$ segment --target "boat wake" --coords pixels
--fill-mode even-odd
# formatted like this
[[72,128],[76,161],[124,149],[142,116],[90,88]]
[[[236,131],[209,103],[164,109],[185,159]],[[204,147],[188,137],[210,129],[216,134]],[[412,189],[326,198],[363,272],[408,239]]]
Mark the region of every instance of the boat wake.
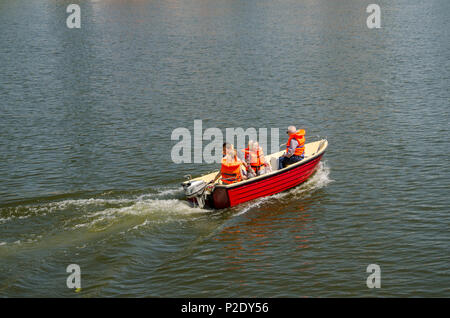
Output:
[[89,213],[83,216],[84,222],[78,222],[72,227],[75,228],[87,227],[96,230],[103,230],[107,227],[121,221],[125,221],[129,217],[145,217],[145,223],[163,223],[171,221],[176,221],[175,217],[184,217],[197,213],[204,213],[204,210],[200,209],[192,208],[182,201],[175,199],[166,200],[146,199],[134,203],[129,206],[109,208],[96,212]]
[[[109,192],[102,194],[97,197],[82,199],[70,199],[33,204],[20,205],[12,207],[0,208],[0,226],[4,226],[5,230],[0,232],[0,247],[13,244],[18,245],[33,243],[52,236],[79,232],[88,233],[111,231],[125,232],[171,222],[182,222],[191,221],[206,215],[210,211],[192,207],[183,198],[183,192],[181,187],[153,188],[147,193],[137,195],[123,194],[117,194]],[[27,234],[19,229],[24,227],[28,229]]]
[[[70,199],[0,208],[0,226],[7,224],[0,236],[0,247],[12,244],[18,244],[33,243],[55,235],[72,233],[79,236],[80,231],[85,234],[99,232],[112,231],[127,232],[137,230],[148,230],[155,226],[167,223],[176,222],[180,223],[199,220],[210,216],[212,211],[193,207],[184,199],[182,187],[157,187],[139,194],[106,192],[91,198]],[[330,170],[325,161],[321,162],[313,176],[303,184],[286,192],[248,202],[230,209],[231,215],[240,215],[266,204],[273,204],[281,199],[296,200],[307,198],[316,191],[326,186],[333,181],[329,178]],[[23,226],[30,230],[27,234],[20,230]]]
[[290,191],[279,195],[285,195],[289,194],[294,195],[294,198],[303,198],[311,196],[314,192],[320,189],[326,187],[330,183],[335,180],[330,179],[330,169],[326,161],[321,161],[318,166],[316,171],[308,180],[298,187],[294,188]]

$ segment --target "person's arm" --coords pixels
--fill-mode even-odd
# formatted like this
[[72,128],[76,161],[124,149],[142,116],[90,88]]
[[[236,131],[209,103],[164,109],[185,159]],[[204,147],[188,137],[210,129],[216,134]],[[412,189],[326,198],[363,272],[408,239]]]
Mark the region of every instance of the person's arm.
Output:
[[242,180],[244,180],[248,179],[247,174],[247,172],[245,168],[241,165],[240,167],[241,177],[242,175]]
[[244,166],[246,170],[248,170],[252,171],[254,175],[256,175],[256,171],[251,167],[250,163],[248,163],[244,160],[243,159],[242,163]]
[[247,164],[245,160],[245,156],[243,155],[241,151],[237,151],[237,159],[242,162],[245,167],[246,168],[247,168]]
[[239,151],[237,154],[237,158],[244,166],[246,170],[249,168],[254,172],[254,170],[249,165],[243,157],[241,153]]
[[285,157],[289,158],[294,154],[295,150],[298,145],[298,142],[294,139],[292,139],[289,146],[287,153],[286,152]]
[[213,180],[212,183],[215,183],[218,178],[219,180],[219,178],[221,175],[221,171],[219,170],[217,174]]

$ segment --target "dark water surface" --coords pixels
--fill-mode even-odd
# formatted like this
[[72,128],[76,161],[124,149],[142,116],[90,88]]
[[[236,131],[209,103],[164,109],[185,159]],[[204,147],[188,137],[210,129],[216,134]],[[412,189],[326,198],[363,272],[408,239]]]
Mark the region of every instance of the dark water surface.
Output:
[[[382,29],[371,30],[366,27],[366,6],[374,1],[289,0],[275,1],[186,0],[162,1],[81,1],[81,30],[66,28],[66,6],[73,1],[26,0],[0,0],[0,233],[0,296],[263,296],[450,296],[449,202],[450,1],[378,1],[382,12]],[[176,164],[171,161],[171,132],[179,126],[193,130],[194,119],[203,119],[203,128],[216,127],[280,127],[282,133],[289,123],[306,129],[308,136],[326,136],[330,147],[318,171],[306,184],[287,192],[222,211],[206,211],[186,206],[179,186],[184,174],[200,175],[215,168],[213,164]],[[81,265],[82,291],[76,294],[66,287],[66,266],[73,263]],[[380,265],[382,288],[375,290],[366,287],[366,267],[372,263]]]

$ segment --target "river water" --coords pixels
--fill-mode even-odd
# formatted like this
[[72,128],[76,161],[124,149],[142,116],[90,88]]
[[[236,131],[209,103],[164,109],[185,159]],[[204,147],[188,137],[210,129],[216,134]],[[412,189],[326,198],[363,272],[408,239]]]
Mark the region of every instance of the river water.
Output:
[[[0,296],[94,297],[99,296],[146,297],[261,297],[450,296],[449,204],[450,8],[449,1],[377,1],[381,8],[381,29],[368,29],[366,7],[374,1],[268,0],[77,1],[81,9],[81,29],[66,28],[66,7],[73,1],[27,0],[0,0],[0,222]],[[203,129],[232,127],[279,128],[282,144],[286,127],[292,123],[307,130],[307,138],[326,137],[330,145],[317,172],[305,184],[283,193],[221,211],[208,211],[186,206],[179,184],[187,173],[197,176],[217,168],[215,164],[173,164],[171,132],[181,126],[193,132],[194,120],[202,120]],[[77,294],[66,286],[68,264],[80,265],[82,290]],[[381,269],[381,289],[369,289],[366,284],[368,264],[378,264]]]

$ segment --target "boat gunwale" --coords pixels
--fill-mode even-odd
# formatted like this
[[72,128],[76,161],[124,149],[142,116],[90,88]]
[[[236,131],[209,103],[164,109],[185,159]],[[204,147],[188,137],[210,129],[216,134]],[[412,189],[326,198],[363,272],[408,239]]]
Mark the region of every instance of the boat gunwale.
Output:
[[[220,184],[216,184],[215,187],[218,188],[232,189],[246,185],[248,185],[258,181],[264,180],[271,177],[279,175],[301,166],[323,155],[328,147],[328,143],[327,139],[326,138],[318,141],[325,141],[325,147],[309,158],[300,161],[290,165],[282,169],[276,170],[268,174],[267,174],[246,180],[228,185]],[[319,146],[320,148],[320,143]]]

